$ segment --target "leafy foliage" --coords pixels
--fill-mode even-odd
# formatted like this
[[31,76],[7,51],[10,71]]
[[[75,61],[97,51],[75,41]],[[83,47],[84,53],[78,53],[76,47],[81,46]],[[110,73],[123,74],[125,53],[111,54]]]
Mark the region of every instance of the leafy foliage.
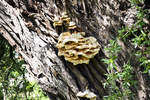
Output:
[[132,53],[136,58],[137,56],[138,61],[141,63],[140,66],[145,68],[144,72],[146,73],[149,72],[150,68],[149,66],[150,66],[150,38],[150,24],[148,20],[150,17],[148,13],[149,13],[147,9],[143,9],[142,7],[136,6],[136,7],[138,11],[137,16],[137,20],[135,24],[131,27],[130,28],[126,27],[121,30],[119,30],[119,38],[121,38],[124,42],[131,43],[134,48],[134,51]]
[[[105,96],[104,99],[105,100],[121,100],[127,98],[133,98],[133,94],[134,95],[131,90],[130,91],[131,86],[135,86],[136,82],[134,81],[133,80],[133,70],[132,66],[128,63],[123,65],[123,68],[121,69],[118,68],[115,62],[116,62],[117,58],[118,55],[121,49],[120,47],[115,40],[111,40],[108,48],[105,48],[106,52],[109,52],[109,56],[108,57],[110,58],[106,59],[103,59],[103,60],[107,65],[108,63],[108,69],[107,67],[108,74],[106,74],[107,78],[107,80],[104,84],[104,87],[108,87],[108,88],[110,92],[109,96]],[[118,83],[123,83],[121,84]]]
[[44,98],[43,100],[48,100],[48,98],[44,96],[43,92],[42,91],[36,83],[30,82],[25,78],[26,71],[24,66],[22,66],[24,63],[24,61],[15,57],[17,56],[13,49],[4,38],[0,36],[0,74],[0,100],[34,100],[41,100],[43,98]]
[[103,60],[108,66],[107,71],[108,69],[108,74],[106,74],[107,78],[106,83],[105,81],[104,86],[108,88],[110,91],[109,95],[104,97],[104,100],[122,100],[126,99],[133,100],[135,99],[135,93],[134,89],[136,89],[136,85],[137,83],[134,78],[135,78],[133,66],[129,63],[131,63],[131,61],[129,58],[128,61],[121,67],[123,68],[118,68],[117,64],[116,66],[117,58],[121,50],[121,48],[118,44],[117,41],[118,39],[124,41],[125,44],[126,42],[126,45],[131,44],[130,46],[134,47],[133,48],[132,52],[131,50],[131,55],[132,57],[136,57],[137,61],[140,63],[139,68],[140,66],[144,74],[145,73],[149,73],[150,75],[150,31],[150,27],[149,23],[147,19],[149,18],[148,11],[147,9],[143,9],[142,7],[138,6],[145,1],[142,0],[129,0],[131,1],[131,5],[136,7],[137,11],[138,11],[137,14],[136,19],[137,17],[135,24],[131,27],[124,26],[126,27],[124,27],[120,30],[117,32],[119,33],[117,38],[115,39],[117,40],[111,40],[110,43],[106,49],[105,47],[105,51],[108,52],[108,58]]

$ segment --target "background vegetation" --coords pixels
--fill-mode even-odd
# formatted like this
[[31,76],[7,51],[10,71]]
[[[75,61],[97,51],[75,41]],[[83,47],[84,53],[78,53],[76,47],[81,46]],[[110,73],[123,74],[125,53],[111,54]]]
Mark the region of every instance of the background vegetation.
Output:
[[45,95],[38,85],[37,85],[35,81],[28,82],[26,75],[28,75],[26,70],[24,66],[22,65],[25,63],[13,49],[4,38],[0,36],[0,100],[50,100]]
[[[148,19],[150,18],[148,9],[141,5],[144,3],[144,0],[130,0],[132,6],[135,7],[136,7],[137,11],[136,20],[135,24],[130,27],[124,26],[119,30],[118,31],[118,36],[113,40],[111,40],[107,48],[105,48],[106,52],[108,52],[108,58],[103,60],[108,66],[107,71],[108,69],[108,74],[106,74],[107,78],[107,80],[104,84],[105,87],[108,87],[109,91],[109,95],[104,97],[104,100],[123,100],[127,99],[131,100],[135,100],[137,91],[134,90],[138,90],[137,87],[138,83],[135,75],[136,71],[132,65],[131,62],[138,62],[139,66],[138,64],[139,69],[142,71],[142,74],[150,74],[150,29],[149,31],[150,28]],[[131,52],[132,52],[129,56],[128,60],[122,66],[123,68],[121,69],[117,68],[116,62],[120,52],[122,51],[122,49],[119,45],[117,40],[121,41],[120,40],[122,41],[131,48],[133,48]],[[123,84],[119,85],[121,84],[118,85],[119,82]]]

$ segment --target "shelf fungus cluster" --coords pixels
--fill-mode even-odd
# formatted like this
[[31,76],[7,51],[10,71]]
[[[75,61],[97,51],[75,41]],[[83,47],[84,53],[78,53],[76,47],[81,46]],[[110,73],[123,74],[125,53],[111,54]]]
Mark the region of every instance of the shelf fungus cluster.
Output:
[[96,94],[95,94],[89,90],[88,89],[83,92],[81,92],[81,91],[77,93],[77,97],[86,98],[90,100],[96,100],[96,96],[97,98]]
[[91,58],[92,58],[99,52],[100,48],[100,46],[96,39],[93,37],[85,37],[85,32],[80,31],[80,30],[76,25],[75,23],[70,21],[70,19],[66,13],[64,13],[63,12],[62,17],[58,18],[57,16],[54,20],[54,27],[55,27],[57,32],[61,34],[60,35],[58,39],[58,42],[56,46],[58,49],[59,50],[58,55],[60,56],[64,56],[65,60],[66,60],[74,64],[75,65],[80,64],[84,64],[82,63],[88,64]]

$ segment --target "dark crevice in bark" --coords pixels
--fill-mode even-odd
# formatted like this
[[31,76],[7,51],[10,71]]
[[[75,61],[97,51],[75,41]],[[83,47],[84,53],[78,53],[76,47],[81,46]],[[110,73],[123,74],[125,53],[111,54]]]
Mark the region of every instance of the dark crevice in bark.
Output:
[[82,76],[82,72],[78,71],[78,67],[83,67],[79,65],[77,66],[76,67],[71,64],[66,62],[67,61],[64,61],[66,66],[68,66],[67,69],[69,69],[69,74],[70,72],[71,76],[75,78],[77,85],[80,91],[82,91],[86,88],[87,84],[88,84],[86,79],[84,79],[86,78]]
[[65,98],[61,95],[59,95],[61,94],[55,95],[51,93],[47,92],[45,93],[49,96],[50,100],[66,100],[66,98]]
[[106,76],[105,75],[106,73],[106,69],[105,71],[106,66],[103,66],[98,63],[99,61],[95,59],[91,59],[91,62],[96,71],[100,76],[101,74],[101,78],[102,76],[105,80]]
[[17,2],[14,2],[17,0],[13,1],[15,0],[6,0],[6,2],[10,5],[15,8],[16,6],[17,8]]
[[101,99],[102,97],[102,92],[103,92],[101,88],[99,86],[97,82],[93,76],[92,75],[89,69],[87,68],[90,67],[89,65],[85,66],[84,64],[85,71],[87,72],[88,80],[90,84],[89,83],[89,87],[92,86],[90,87],[95,87],[93,88],[97,91],[96,92],[100,97]]
[[[94,71],[94,68],[91,68],[92,66],[90,66],[89,69],[90,72],[93,77],[93,78],[98,85],[101,91],[100,90],[101,94],[102,95],[106,94],[106,93],[103,87],[103,83],[102,80],[103,80],[102,76],[97,73],[95,69]],[[94,67],[95,66],[93,66],[93,67]]]

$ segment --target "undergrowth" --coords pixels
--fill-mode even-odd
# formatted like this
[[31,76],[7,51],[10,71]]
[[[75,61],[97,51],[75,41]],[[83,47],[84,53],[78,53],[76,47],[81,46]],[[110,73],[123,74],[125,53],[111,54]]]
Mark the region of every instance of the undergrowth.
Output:
[[133,47],[133,49],[130,53],[131,57],[135,57],[135,58],[140,64],[141,65],[137,66],[141,68],[143,73],[147,73],[150,74],[150,30],[149,23],[147,19],[149,18],[148,11],[147,9],[143,9],[143,8],[139,6],[139,4],[144,2],[144,0],[130,0],[132,6],[135,6],[137,10],[137,14],[136,19],[137,17],[135,24],[131,26],[133,27],[128,27],[126,26],[121,29],[118,31],[118,35],[115,40],[111,40],[107,48],[105,48],[105,50],[107,53],[108,58],[107,59],[103,59],[104,63],[105,63],[108,65],[107,69],[108,73],[106,74],[107,78],[106,82],[104,83],[104,87],[108,88],[109,90],[110,91],[108,96],[104,96],[104,100],[135,100],[136,93],[137,92],[133,90],[136,90],[137,82],[134,78],[135,78],[135,74],[133,67],[131,63],[132,62],[130,58],[126,61],[124,63],[122,66],[122,68],[119,68],[116,62],[117,62],[118,58],[119,55],[122,50],[117,41],[120,40],[122,40],[125,44],[126,45],[131,44],[129,45]]

